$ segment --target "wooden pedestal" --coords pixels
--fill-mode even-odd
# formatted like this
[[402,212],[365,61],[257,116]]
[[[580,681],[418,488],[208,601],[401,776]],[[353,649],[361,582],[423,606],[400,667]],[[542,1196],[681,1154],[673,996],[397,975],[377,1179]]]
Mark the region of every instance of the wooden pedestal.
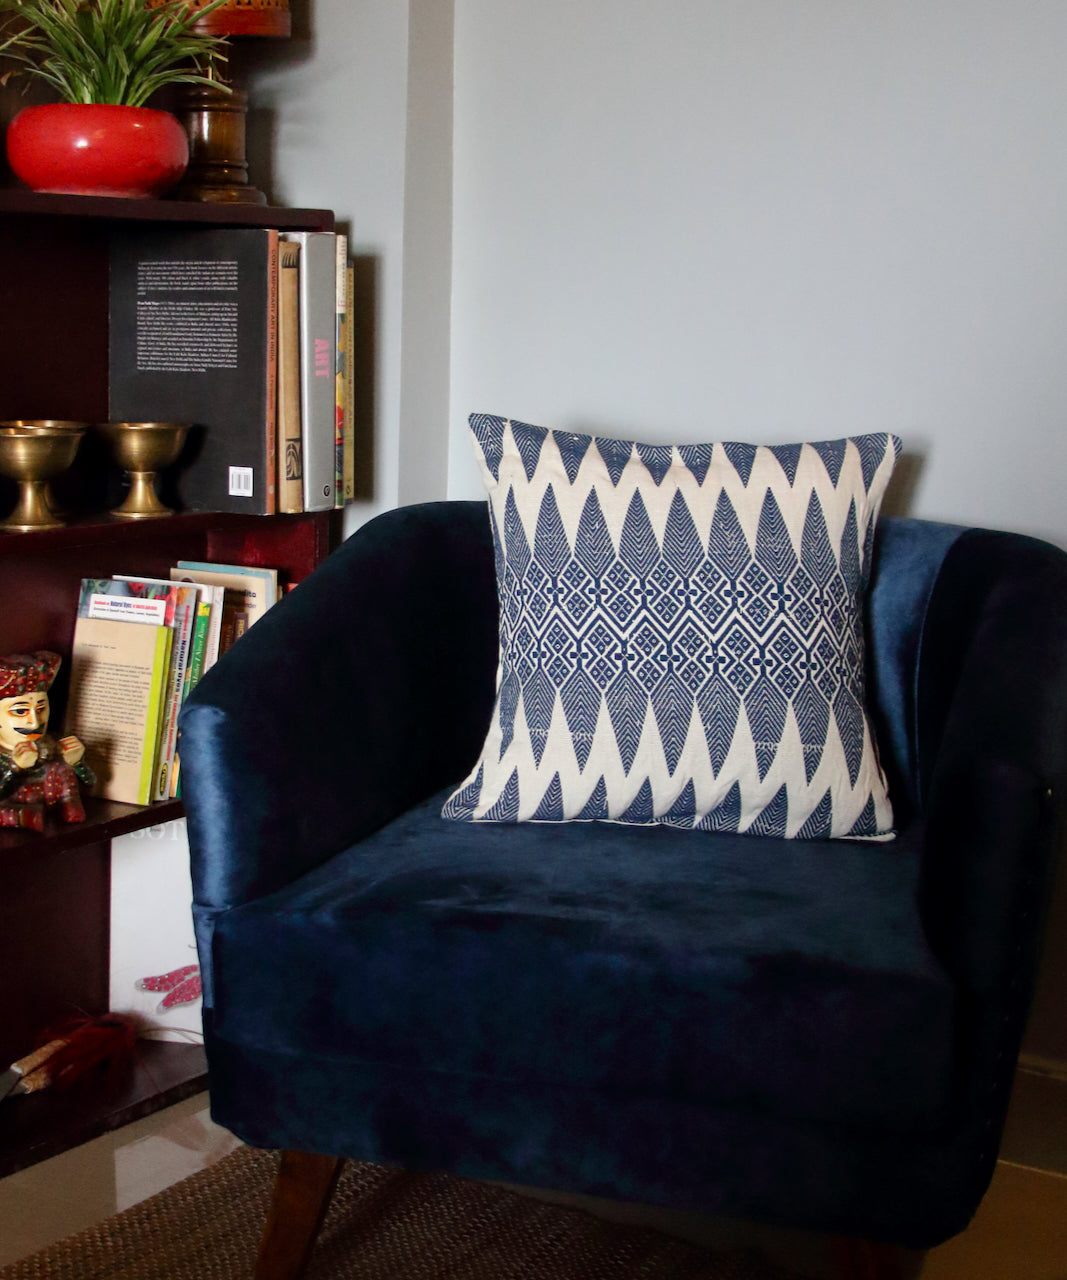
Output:
[[266,204],[266,195],[248,182],[248,167],[246,155],[246,125],[248,98],[244,90],[234,89],[228,93],[220,88],[201,86],[185,86],[180,96],[177,113],[189,136],[190,160],[185,176],[171,194],[175,199],[227,204]]

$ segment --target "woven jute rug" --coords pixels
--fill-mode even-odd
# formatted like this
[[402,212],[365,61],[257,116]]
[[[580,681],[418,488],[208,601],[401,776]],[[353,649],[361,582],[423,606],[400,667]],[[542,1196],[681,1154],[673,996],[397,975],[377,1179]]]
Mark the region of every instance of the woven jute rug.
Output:
[[[445,1175],[413,1174],[350,1161],[344,1168],[306,1280],[789,1280],[783,1272],[754,1255],[712,1253],[645,1228],[608,1224],[579,1210],[552,1205],[497,1187]],[[217,1164],[97,1226],[0,1271],[0,1280],[249,1280],[278,1161],[274,1154],[242,1147]]]

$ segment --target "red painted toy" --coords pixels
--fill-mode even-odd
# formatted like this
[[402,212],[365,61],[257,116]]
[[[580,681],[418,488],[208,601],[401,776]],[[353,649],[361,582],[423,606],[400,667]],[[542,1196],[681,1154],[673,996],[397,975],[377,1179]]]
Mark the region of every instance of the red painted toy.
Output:
[[0,659],[0,826],[23,827],[43,832],[45,807],[57,806],[64,823],[84,822],[86,816],[80,788],[92,789],[96,777],[84,760],[85,747],[74,735],[57,739],[47,733],[50,705],[48,693],[61,663],[60,655],[43,650],[30,654],[17,654]]

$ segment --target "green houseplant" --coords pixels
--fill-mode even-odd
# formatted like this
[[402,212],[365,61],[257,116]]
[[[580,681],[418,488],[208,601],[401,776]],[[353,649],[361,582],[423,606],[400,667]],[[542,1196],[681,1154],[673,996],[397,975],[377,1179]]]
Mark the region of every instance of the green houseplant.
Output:
[[15,175],[37,190],[144,197],[161,194],[181,176],[189,159],[185,131],[172,115],[145,106],[157,90],[173,84],[209,84],[219,88],[213,64],[224,57],[225,40],[198,30],[195,24],[227,1],[217,0],[195,11],[182,0],[0,0],[0,53],[17,63],[14,73],[43,82],[62,98],[58,103],[23,108],[7,129],[7,156]]

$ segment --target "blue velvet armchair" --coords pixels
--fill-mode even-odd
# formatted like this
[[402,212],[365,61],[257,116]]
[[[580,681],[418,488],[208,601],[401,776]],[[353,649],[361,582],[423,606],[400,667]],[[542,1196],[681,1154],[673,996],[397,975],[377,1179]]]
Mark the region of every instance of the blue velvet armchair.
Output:
[[181,741],[213,1116],[250,1144],[287,1151],[282,1181],[303,1177],[312,1191],[293,1224],[284,1185],[259,1276],[299,1274],[340,1156],[696,1210],[924,1249],[965,1228],[992,1174],[1038,959],[1042,904],[1067,796],[1067,554],[1028,537],[907,519],[880,522],[868,603],[869,697],[899,830],[890,843],[790,840],[589,823],[496,825],[445,822],[441,803],[478,757],[493,702],[498,637],[493,548],[484,503],[451,502],[394,510],[363,527],[247,634],[202,681],[183,712]]

